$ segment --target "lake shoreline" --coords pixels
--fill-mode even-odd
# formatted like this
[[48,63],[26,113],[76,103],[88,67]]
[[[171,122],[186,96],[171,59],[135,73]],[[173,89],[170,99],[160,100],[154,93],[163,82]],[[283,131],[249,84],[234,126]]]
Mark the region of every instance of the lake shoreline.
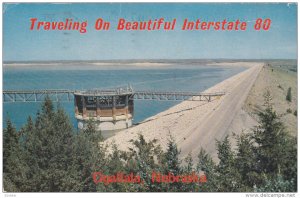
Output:
[[[34,62],[14,63],[3,63],[3,69],[10,69],[8,68],[16,69],[20,68],[37,69],[53,69],[57,70],[61,69],[63,70],[68,69],[81,70],[89,68],[100,69],[123,69],[127,68],[128,69],[139,68],[137,69],[146,68],[148,69],[153,68],[163,68],[176,67],[184,69],[182,66],[183,65],[186,67],[213,67],[211,66],[220,67],[248,67],[244,63],[246,62],[234,61],[221,62],[217,61],[210,61],[208,62],[128,62],[130,63],[124,62],[67,62],[56,62],[50,63],[52,62],[42,63],[44,62],[38,63]],[[82,68],[82,65],[87,66]]]

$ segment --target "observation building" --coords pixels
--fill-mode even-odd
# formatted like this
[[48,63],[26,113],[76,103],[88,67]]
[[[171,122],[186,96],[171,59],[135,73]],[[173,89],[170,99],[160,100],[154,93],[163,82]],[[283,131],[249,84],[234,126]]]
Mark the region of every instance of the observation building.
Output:
[[132,124],[133,115],[134,109],[133,91],[131,87],[124,88],[120,88],[108,90],[97,90],[75,91],[74,94],[75,116],[78,122],[78,129],[84,129],[90,119],[96,124],[96,130],[103,131],[117,130],[122,129],[129,128]]

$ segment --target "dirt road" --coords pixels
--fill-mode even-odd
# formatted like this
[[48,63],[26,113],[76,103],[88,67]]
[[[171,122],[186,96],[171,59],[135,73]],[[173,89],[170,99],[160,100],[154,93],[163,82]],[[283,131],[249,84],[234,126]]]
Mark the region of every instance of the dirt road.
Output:
[[191,153],[195,163],[197,160],[197,156],[201,147],[211,154],[214,159],[216,159],[217,155],[215,144],[216,139],[221,140],[229,133],[228,128],[235,116],[242,107],[245,100],[262,67],[263,63],[230,63],[232,66],[241,65],[248,67],[248,69],[230,78],[225,80],[209,89],[204,92],[212,92],[225,91],[226,95],[218,99],[208,103],[206,102],[185,101],[167,110],[149,118],[139,125],[122,131],[114,136],[104,141],[109,145],[116,144],[120,150],[128,150],[132,145],[129,141],[138,137],[138,134],[142,134],[146,140],[157,139],[162,148],[166,150],[168,141],[171,135],[175,140],[181,152],[182,159],[190,153]]
[[211,112],[207,112],[207,116],[192,129],[190,136],[186,138],[186,140],[177,145],[181,148],[181,152],[182,156],[186,156],[190,151],[194,160],[196,158],[201,147],[207,150],[206,151],[212,155],[213,159],[217,159],[217,154],[215,144],[215,140],[220,140],[224,138],[229,133],[228,128],[234,118],[242,107],[247,97],[249,92],[259,73],[262,67],[258,65],[253,67],[242,73],[244,75],[238,74],[241,77],[230,84],[232,84],[232,88],[228,88],[225,96],[220,100],[218,105]]

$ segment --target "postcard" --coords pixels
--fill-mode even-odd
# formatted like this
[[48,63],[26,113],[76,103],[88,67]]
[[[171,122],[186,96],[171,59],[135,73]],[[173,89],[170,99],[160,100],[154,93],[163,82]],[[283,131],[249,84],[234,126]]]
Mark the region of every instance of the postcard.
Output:
[[3,3],[3,60],[2,64],[3,78],[2,100],[3,106],[3,193],[34,192],[190,192],[198,193],[209,192],[253,193],[259,197],[263,193],[291,193],[282,195],[294,197],[297,190],[297,130],[298,126],[297,47],[297,3]]

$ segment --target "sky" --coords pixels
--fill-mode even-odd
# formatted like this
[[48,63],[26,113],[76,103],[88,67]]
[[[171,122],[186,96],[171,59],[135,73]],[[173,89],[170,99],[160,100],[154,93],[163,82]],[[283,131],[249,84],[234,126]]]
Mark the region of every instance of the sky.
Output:
[[[56,3],[39,4],[28,3],[24,4],[3,4],[3,61],[40,61],[63,60],[101,60],[124,59],[216,59],[220,58],[235,59],[297,59],[297,4],[253,3],[172,3],[100,3],[70,4]],[[199,19],[203,21],[234,21],[238,19],[247,22],[247,31],[219,31],[213,30],[205,31],[201,30],[187,31],[180,30],[184,20],[195,21]],[[174,31],[157,30],[153,31],[116,31],[119,18],[123,18],[127,21],[145,21],[163,18],[167,21],[176,20],[176,26]],[[39,21],[64,21],[68,18],[74,21],[88,21],[87,32],[83,34],[76,30],[61,31],[57,30],[30,30],[31,18],[35,18]],[[272,19],[269,31],[257,31],[253,28],[257,18]],[[99,18],[111,22],[109,30],[95,30],[94,23]]]

